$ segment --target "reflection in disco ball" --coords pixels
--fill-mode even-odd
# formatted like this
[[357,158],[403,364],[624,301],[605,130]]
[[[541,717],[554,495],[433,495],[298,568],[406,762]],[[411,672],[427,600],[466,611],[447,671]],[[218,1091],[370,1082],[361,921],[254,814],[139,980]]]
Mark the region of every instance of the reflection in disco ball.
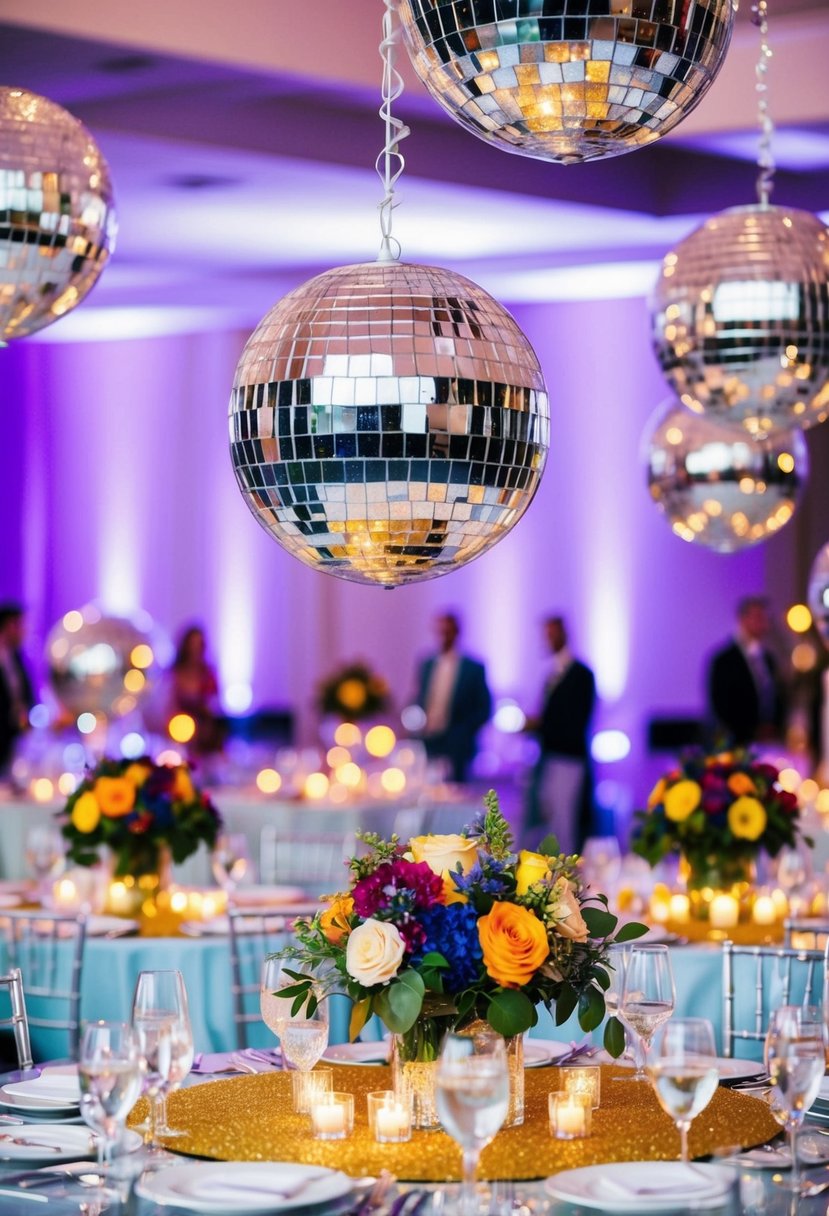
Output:
[[400,13],[406,45],[417,73],[435,99],[467,130],[504,150],[542,159],[571,163],[613,156],[647,145],[676,126],[703,98],[721,67],[730,40],[736,8],[735,0],[697,0],[691,5],[665,0],[566,0],[476,0],[472,3],[437,3],[433,0],[401,0]]
[[380,261],[328,270],[290,293],[268,313],[249,339],[236,370],[230,406],[231,453],[238,484],[252,513],[286,550],[311,567],[356,582],[391,586],[448,573],[483,553],[510,530],[528,507],[540,480],[549,446],[549,414],[543,374],[528,340],[502,306],[469,279],[442,269]]
[[665,257],[652,304],[653,335],[656,355],[670,384],[684,404],[721,422],[740,423],[753,434],[765,434],[778,427],[805,426],[824,421],[829,413],[829,229],[812,213],[778,207],[756,205],[732,208],[709,219]]
[[104,268],[115,244],[116,220],[108,167],[89,131],[60,105],[20,88],[0,87],[0,272],[0,343],[36,332],[66,314],[86,297]]
[[68,612],[51,630],[46,641],[45,653],[52,689],[63,708],[74,716],[89,712],[109,718],[121,717],[132,711],[149,690],[159,670],[153,631],[140,627],[128,619],[103,616],[92,606],[81,611]]
[[819,551],[813,563],[809,577],[807,602],[812,614],[814,623],[824,642],[829,646],[829,544],[825,544]]
[[763,540],[781,528],[793,516],[798,496],[808,477],[808,453],[801,431],[779,432],[769,438],[753,439],[738,427],[724,427],[674,404],[657,412],[657,421],[650,423],[643,438],[649,492],[677,536],[723,553],[735,552]]

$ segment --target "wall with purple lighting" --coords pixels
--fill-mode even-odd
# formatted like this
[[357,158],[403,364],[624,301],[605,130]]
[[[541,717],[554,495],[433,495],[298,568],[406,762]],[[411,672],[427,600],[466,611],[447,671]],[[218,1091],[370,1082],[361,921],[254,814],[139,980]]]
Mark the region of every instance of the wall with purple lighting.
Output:
[[[653,712],[697,713],[702,707],[702,656],[731,631],[734,600],[742,593],[764,589],[767,557],[762,546],[733,557],[721,557],[676,539],[651,506],[643,485],[639,448],[644,422],[667,394],[650,352],[642,301],[602,301],[517,307],[514,313],[538,351],[550,386],[553,446],[542,487],[522,524],[491,553],[449,578],[391,592],[354,586],[312,572],[286,556],[251,519],[236,489],[227,451],[227,398],[235,364],[247,334],[223,333],[92,344],[20,344],[0,353],[5,432],[0,458],[3,523],[0,595],[20,595],[30,606],[31,655],[34,659],[51,624],[65,612],[95,598],[116,612],[141,606],[172,633],[192,617],[205,621],[224,687],[233,686],[239,706],[250,684],[253,705],[296,704],[305,737],[311,734],[313,685],[341,660],[365,656],[389,679],[402,706],[412,690],[415,659],[430,643],[429,619],[440,607],[457,606],[465,619],[467,648],[486,658],[495,692],[513,696],[530,712],[537,706],[541,679],[540,617],[555,608],[571,621],[574,648],[594,666],[603,698],[598,725],[623,729],[634,743],[631,757],[606,771],[642,795],[645,722]],[[770,587],[777,608],[786,607],[798,563],[787,556],[798,535],[789,528],[772,542],[785,580]]]

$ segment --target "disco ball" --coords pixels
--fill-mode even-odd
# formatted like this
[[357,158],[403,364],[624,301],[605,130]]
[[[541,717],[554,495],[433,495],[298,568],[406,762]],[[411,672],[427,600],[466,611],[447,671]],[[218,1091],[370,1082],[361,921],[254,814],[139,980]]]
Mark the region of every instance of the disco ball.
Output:
[[230,404],[231,453],[238,484],[252,513],[286,550],[311,567],[356,582],[389,586],[442,576],[478,556],[504,536],[527,509],[541,478],[549,444],[549,413],[543,374],[530,344],[510,315],[485,291],[462,276],[439,268],[380,261],[334,269],[310,280],[281,300],[263,319],[247,343],[237,367]]
[[54,322],[81,303],[97,281],[114,247],[116,227],[113,193],[107,164],[88,130],[68,112],[50,100],[19,88],[0,87],[0,344],[35,332]]
[[662,406],[645,431],[644,450],[648,487],[653,500],[677,536],[722,553],[734,552],[762,541],[783,527],[794,514],[799,493],[808,476],[808,454],[804,436],[798,430],[755,439],[736,427],[717,424],[676,405]]
[[814,623],[824,642],[829,646],[829,544],[825,544],[819,551],[814,561],[809,575],[807,601],[812,614]]
[[80,611],[69,612],[54,626],[47,637],[45,652],[51,686],[59,703],[73,716],[86,712],[110,718],[121,717],[132,711],[149,690],[159,671],[154,629],[141,627],[128,619],[104,616],[94,607],[87,607]]
[[651,307],[655,353],[670,384],[684,404],[719,421],[742,424],[751,434],[766,434],[778,427],[805,426],[824,421],[829,413],[829,229],[812,213],[779,207],[757,205],[732,208],[709,219],[666,256]]
[[719,71],[730,41],[736,5],[733,0],[698,0],[690,5],[664,0],[472,0],[457,4],[446,0],[401,0],[400,13],[406,45],[416,72],[434,98],[467,130],[504,150],[541,159],[572,163],[615,156],[651,143],[677,125],[701,100]]

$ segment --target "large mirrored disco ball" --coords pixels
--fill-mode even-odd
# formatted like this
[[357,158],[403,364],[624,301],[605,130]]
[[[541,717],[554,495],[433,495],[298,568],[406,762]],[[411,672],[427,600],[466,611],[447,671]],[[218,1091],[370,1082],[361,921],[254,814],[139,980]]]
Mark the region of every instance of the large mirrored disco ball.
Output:
[[829,646],[829,543],[821,548],[814,561],[809,575],[807,601],[813,617],[814,623],[824,642]]
[[60,705],[74,717],[86,712],[110,719],[121,717],[133,710],[150,689],[159,672],[156,634],[151,622],[143,620],[139,623],[123,618],[103,615],[94,605],[70,611],[54,626],[47,637],[45,652],[51,686]]
[[648,488],[652,498],[677,537],[728,554],[762,541],[783,527],[794,514],[798,496],[808,477],[808,454],[804,436],[798,429],[754,440],[739,427],[723,426],[673,403],[659,409],[646,429],[643,444]]
[[766,434],[779,427],[807,426],[824,421],[829,413],[829,229],[813,214],[789,208],[756,205],[733,208],[712,217],[665,257],[651,306],[654,349],[667,380],[685,405],[721,421],[741,424],[752,434]]
[[36,332],[65,315],[87,296],[107,263],[115,244],[116,218],[109,169],[92,136],[83,124],[56,103],[20,88],[0,87],[0,344]]
[[506,534],[526,511],[540,480],[549,447],[548,401],[543,376],[533,348],[510,315],[484,290],[462,276],[438,268],[381,261],[333,269],[310,280],[281,300],[264,318],[246,344],[235,374],[229,416],[232,459],[239,487],[252,513],[286,550],[311,567],[356,582],[391,586],[446,574],[481,554]]
[[574,0],[400,0],[400,13],[406,45],[417,73],[435,99],[467,130],[504,150],[541,159],[572,163],[619,155],[651,143],[677,125],[703,98],[722,64],[731,37],[736,3],[726,0]]

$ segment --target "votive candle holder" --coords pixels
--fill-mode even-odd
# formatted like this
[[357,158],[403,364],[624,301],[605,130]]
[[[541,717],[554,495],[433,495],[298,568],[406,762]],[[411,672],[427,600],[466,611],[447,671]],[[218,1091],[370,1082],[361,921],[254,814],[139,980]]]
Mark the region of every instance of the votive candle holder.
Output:
[[572,1140],[589,1136],[592,1123],[592,1107],[590,1099],[585,1093],[552,1092],[548,1095],[550,1127],[551,1134],[555,1139]]
[[560,1070],[563,1082],[563,1093],[572,1095],[584,1094],[590,1099],[591,1109],[599,1109],[601,1092],[601,1069],[597,1066],[566,1066]]
[[367,1095],[367,1106],[369,1127],[377,1143],[400,1143],[410,1141],[412,1133],[412,1102],[410,1093],[405,1091],[398,1095],[393,1091],[375,1091]]
[[331,1092],[322,1095],[310,1105],[310,1111],[312,1134],[314,1138],[322,1140],[338,1140],[347,1138],[352,1133],[354,1124],[354,1094],[339,1092]]
[[296,1113],[303,1114],[309,1114],[312,1103],[323,1100],[325,1095],[331,1093],[333,1089],[333,1072],[331,1068],[324,1067],[306,1071],[295,1070],[291,1072],[293,1108]]

